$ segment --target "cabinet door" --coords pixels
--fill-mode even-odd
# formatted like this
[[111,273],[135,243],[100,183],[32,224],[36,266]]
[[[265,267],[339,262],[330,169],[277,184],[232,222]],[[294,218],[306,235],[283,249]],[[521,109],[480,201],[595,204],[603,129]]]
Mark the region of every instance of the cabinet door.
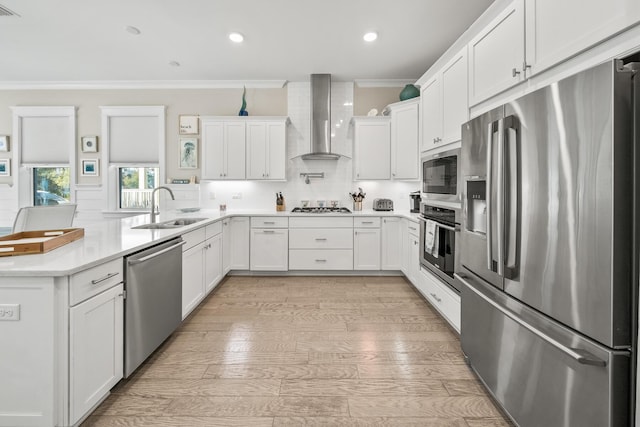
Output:
[[251,271],[288,271],[288,229],[251,229],[250,259]]
[[266,123],[262,122],[249,122],[246,128],[247,135],[246,136],[246,163],[247,179],[256,180],[260,180],[267,179],[266,163],[268,162],[269,154],[268,147]]
[[204,273],[205,293],[207,294],[213,290],[223,277],[222,268],[222,243],[223,235],[219,234],[205,241],[204,258],[205,256],[204,265]]
[[246,175],[245,168],[246,161],[245,156],[246,149],[245,144],[245,137],[246,131],[244,122],[224,122],[225,150],[225,168],[224,179],[245,179]]
[[407,276],[414,285],[418,283],[419,274],[420,270],[419,249],[419,238],[409,234],[409,247],[408,252],[409,256],[408,263],[409,261],[408,269],[409,273]]
[[538,73],[580,52],[640,21],[640,0],[609,0],[605,2],[591,2],[587,4],[583,1],[577,0],[565,0],[556,2],[536,0],[526,0],[526,61],[530,68],[530,75]]
[[224,152],[224,125],[222,121],[215,122],[202,120],[202,179],[217,180],[222,179],[225,171]]
[[123,285],[119,284],[91,298],[69,310],[70,332],[70,406],[71,424],[75,424],[80,418],[96,405],[123,376]]
[[266,178],[273,180],[286,180],[286,123],[282,122],[278,123],[267,123],[267,129],[266,133],[268,142],[268,148],[266,168]]
[[432,149],[439,143],[442,138],[442,109],[441,82],[439,76],[426,83],[421,91],[420,112],[422,118],[421,123],[421,151],[426,151]]
[[222,274],[225,275],[231,270],[231,237],[232,231],[230,225],[232,219],[224,219],[222,222],[223,227],[222,238]]
[[408,228],[408,226],[410,223],[407,219],[403,218],[401,221],[401,228],[400,235],[402,248],[401,249],[401,270],[405,276],[408,276],[409,254]]
[[230,269],[235,270],[249,270],[250,248],[250,217],[233,217],[230,222],[231,234],[230,253]]
[[381,251],[381,270],[401,270],[402,244],[402,240],[403,236],[400,218],[383,218],[382,224]]
[[354,230],[354,270],[379,270],[381,266],[380,257],[380,228],[359,228]]
[[390,143],[390,121],[377,119],[369,120],[364,120],[355,122],[355,147],[354,160],[355,164],[354,171],[356,180],[367,180],[390,179],[390,154],[391,150]]
[[469,44],[470,104],[474,105],[524,80],[523,65],[525,59],[524,54],[524,0],[514,0],[495,20],[481,31]]
[[204,243],[200,243],[183,252],[182,283],[182,314],[183,320],[193,310],[204,297]]
[[412,104],[394,109],[391,113],[392,119],[391,128],[392,132],[391,149],[392,179],[419,180],[419,102],[414,102]]
[[468,72],[466,46],[460,53],[453,58],[442,70],[442,112],[443,118],[442,139],[441,144],[447,144],[461,140],[461,125],[468,121]]

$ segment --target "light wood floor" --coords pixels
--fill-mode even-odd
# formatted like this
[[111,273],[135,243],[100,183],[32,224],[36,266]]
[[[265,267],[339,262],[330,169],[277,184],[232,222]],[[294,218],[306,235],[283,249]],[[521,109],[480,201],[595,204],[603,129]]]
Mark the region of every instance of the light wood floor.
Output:
[[359,426],[424,426],[489,427],[509,426],[464,362],[458,338],[433,309],[401,277],[231,277],[225,281],[139,369],[129,380],[124,380],[82,426]]

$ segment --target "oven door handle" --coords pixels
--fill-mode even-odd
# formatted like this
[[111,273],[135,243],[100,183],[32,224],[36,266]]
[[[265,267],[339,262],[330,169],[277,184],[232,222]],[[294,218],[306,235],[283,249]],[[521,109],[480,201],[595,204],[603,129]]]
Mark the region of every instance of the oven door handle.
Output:
[[[460,230],[459,226],[453,227],[437,222],[437,221],[430,220],[434,222],[435,222],[436,226],[450,231],[459,232]],[[424,218],[420,217],[418,217],[419,220],[426,223],[428,220]]]

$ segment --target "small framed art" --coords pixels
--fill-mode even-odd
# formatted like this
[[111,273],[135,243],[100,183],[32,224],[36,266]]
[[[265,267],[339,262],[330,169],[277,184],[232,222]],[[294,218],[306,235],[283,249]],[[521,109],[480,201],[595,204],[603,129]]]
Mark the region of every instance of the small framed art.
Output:
[[85,176],[99,176],[99,165],[98,160],[82,160],[82,175]]
[[198,138],[180,138],[179,147],[180,151],[179,152],[180,160],[179,167],[186,169],[193,169],[197,168],[198,150]]
[[81,144],[82,152],[97,152],[97,143],[98,137],[96,136],[85,136],[81,138]]
[[8,159],[0,159],[0,176],[9,176],[11,175],[10,168],[10,160]]
[[199,116],[195,115],[179,115],[179,135],[199,135]]
[[10,150],[9,143],[9,136],[7,135],[0,135],[0,152],[6,152]]

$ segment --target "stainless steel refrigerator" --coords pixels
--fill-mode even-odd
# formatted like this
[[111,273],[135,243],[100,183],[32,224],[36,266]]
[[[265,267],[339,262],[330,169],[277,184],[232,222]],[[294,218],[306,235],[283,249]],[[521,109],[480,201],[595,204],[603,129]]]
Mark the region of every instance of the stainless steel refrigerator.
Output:
[[625,426],[632,425],[636,321],[637,253],[635,210],[636,187],[634,138],[634,78],[633,65],[614,60],[567,78],[489,112],[463,125],[461,161],[463,212],[461,239],[461,269],[457,275],[462,285],[461,343],[468,362],[511,418],[521,426]]

